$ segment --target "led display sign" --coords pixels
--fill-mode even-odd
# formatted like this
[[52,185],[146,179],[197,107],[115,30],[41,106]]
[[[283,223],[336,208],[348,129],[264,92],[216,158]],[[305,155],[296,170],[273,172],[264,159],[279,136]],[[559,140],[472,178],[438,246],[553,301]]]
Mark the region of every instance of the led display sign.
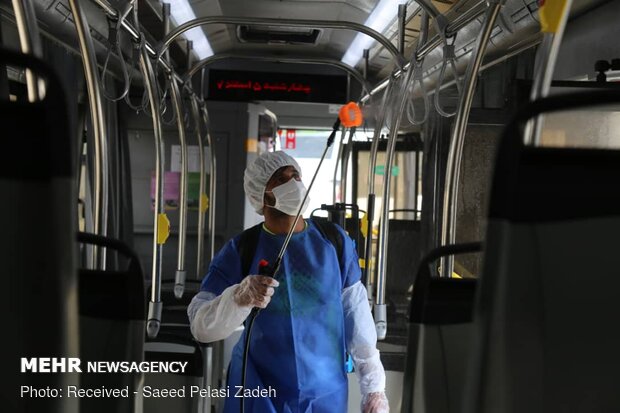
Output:
[[347,80],[345,76],[299,74],[240,71],[210,70],[209,75],[208,100],[243,101],[267,100],[280,101],[314,102],[327,103],[346,103],[346,90]]

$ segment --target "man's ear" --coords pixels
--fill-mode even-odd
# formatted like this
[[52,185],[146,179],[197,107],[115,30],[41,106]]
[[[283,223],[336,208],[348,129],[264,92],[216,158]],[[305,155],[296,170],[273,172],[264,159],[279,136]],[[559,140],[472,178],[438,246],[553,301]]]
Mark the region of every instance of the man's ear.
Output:
[[275,206],[275,197],[272,192],[265,192],[264,194],[263,203],[266,205],[271,206]]

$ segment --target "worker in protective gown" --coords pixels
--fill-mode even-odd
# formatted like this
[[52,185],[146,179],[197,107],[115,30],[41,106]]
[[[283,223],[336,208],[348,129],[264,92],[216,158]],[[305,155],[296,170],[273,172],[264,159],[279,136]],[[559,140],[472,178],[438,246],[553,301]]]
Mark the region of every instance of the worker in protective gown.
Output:
[[224,408],[225,413],[239,413],[242,399],[246,412],[343,413],[347,411],[348,389],[346,367],[346,352],[352,356],[362,395],[361,409],[365,413],[385,413],[390,411],[385,393],[385,374],[376,345],[377,338],[365,287],[360,281],[361,271],[353,242],[340,227],[334,225],[342,239],[342,254],[339,258],[336,248],[312,220],[299,220],[275,278],[257,274],[260,259],[275,260],[306,192],[300,177],[300,168],[296,161],[283,151],[262,153],[244,172],[244,190],[251,204],[265,219],[260,230],[249,274],[244,274],[239,249],[240,235],[228,241],[213,259],[199,292],[187,308],[192,332],[197,341],[208,343],[226,338],[247,319],[253,307],[261,308],[251,331],[246,373],[245,389],[259,395],[258,389],[272,389],[266,397],[234,397],[241,382],[245,330],[233,351],[227,381],[229,392]]

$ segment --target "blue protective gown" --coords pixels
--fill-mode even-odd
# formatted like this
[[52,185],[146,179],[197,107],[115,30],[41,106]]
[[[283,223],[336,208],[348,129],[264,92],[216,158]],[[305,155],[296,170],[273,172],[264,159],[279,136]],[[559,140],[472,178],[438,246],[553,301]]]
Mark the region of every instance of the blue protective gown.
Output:
[[[341,296],[343,289],[359,281],[361,274],[356,251],[350,238],[339,228],[345,240],[341,268],[334,246],[319,231],[310,219],[305,230],[293,235],[276,278],[280,284],[266,309],[261,310],[252,329],[246,376],[246,389],[275,389],[275,397],[254,397],[245,399],[245,412],[326,413],[344,413],[347,409],[347,377],[345,369],[345,346],[344,319]],[[238,237],[226,244],[213,259],[208,275],[203,281],[201,289],[219,295],[228,287],[241,281],[245,276],[241,269],[241,261],[237,248]],[[239,398],[235,398],[236,388],[241,385],[241,379],[244,333],[233,350],[228,380],[229,396],[226,400],[224,412],[239,413]],[[285,235],[273,235],[263,228],[260,234],[256,253],[251,268],[257,271],[259,259],[275,260],[284,240]]]

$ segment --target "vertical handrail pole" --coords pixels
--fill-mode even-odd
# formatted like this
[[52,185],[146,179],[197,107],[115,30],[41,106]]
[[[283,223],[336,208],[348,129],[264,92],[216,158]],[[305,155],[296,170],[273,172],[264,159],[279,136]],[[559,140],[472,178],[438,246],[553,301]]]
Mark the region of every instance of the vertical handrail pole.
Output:
[[207,208],[207,203],[205,191],[206,180],[206,176],[203,139],[202,130],[200,122],[200,113],[198,101],[198,97],[192,94],[191,98],[192,114],[194,119],[199,153],[199,160],[200,164],[199,169],[200,176],[199,181],[199,197],[197,239],[197,256],[196,279],[200,279],[203,274],[204,250],[205,213]]
[[209,149],[210,163],[210,177],[209,198],[208,202],[209,206],[209,212],[208,229],[210,236],[210,260],[213,259],[215,251],[215,225],[216,203],[216,186],[217,180],[216,171],[217,171],[216,164],[216,156],[210,131],[210,123],[206,104],[204,101],[201,109],[203,117],[203,122],[205,126],[205,135]]
[[[201,384],[203,389],[210,389],[213,385],[213,344],[202,344],[200,345],[202,356],[203,364]],[[200,397],[198,405],[198,413],[212,413],[212,408],[211,397],[209,394],[205,397]]]
[[204,67],[203,66],[201,70],[200,87],[200,93],[199,95],[201,100],[204,101],[205,97],[204,95],[205,81],[205,73],[206,71]]
[[352,149],[353,141],[353,137],[356,131],[356,127],[351,127],[349,130],[349,135],[345,146],[343,152],[342,156],[341,173],[341,202],[346,204],[347,200],[348,174],[348,166]]
[[[79,0],[69,0],[71,10],[77,31],[86,81],[95,144],[94,187],[94,234],[106,236],[107,232],[108,198],[108,173],[107,140],[104,110],[98,78],[98,71],[96,58],[88,24],[81,8]],[[94,248],[92,260],[89,264],[90,268],[99,268],[105,270],[106,262],[105,248]]]
[[[187,206],[188,174],[188,151],[185,130],[184,113],[182,103],[182,98],[174,72],[170,71],[167,74],[170,85],[173,109],[176,115],[177,127],[181,152],[180,157],[180,165],[181,171],[180,182],[179,217],[177,264],[175,275],[174,295],[178,299],[182,298],[184,292],[187,273],[185,266],[186,238],[187,232]],[[163,7],[164,15],[164,32],[167,36],[170,30],[170,4],[164,3]],[[192,44],[188,40],[187,47],[187,51],[188,67],[191,59],[191,50]],[[168,55],[166,59],[167,63],[171,63]]]
[[163,196],[164,164],[164,144],[160,119],[159,96],[156,86],[155,74],[146,48],[141,47],[140,66],[149,99],[155,142],[156,165],[155,170],[155,192],[153,250],[151,295],[148,310],[147,333],[150,338],[156,337],[160,329],[162,312],[161,291],[161,278],[163,246],[169,234],[169,223],[164,210]]
[[[377,294],[375,300],[374,313],[375,325],[378,339],[385,339],[387,332],[387,311],[385,303],[386,277],[389,224],[389,204],[391,189],[391,182],[392,170],[398,133],[407,101],[409,87],[413,79],[413,64],[409,69],[401,80],[402,82],[398,91],[400,93],[395,100],[397,104],[395,111],[392,111],[392,120],[386,152],[386,161],[383,180],[383,197],[381,209],[379,241],[377,251]],[[412,53],[412,64],[416,54]]]
[[186,277],[185,260],[186,241],[187,227],[187,213],[188,165],[187,161],[188,155],[187,140],[186,142],[184,115],[178,83],[174,75],[169,72],[168,77],[170,83],[172,104],[176,113],[177,124],[181,151],[180,161],[181,165],[179,210],[178,250],[177,261],[177,269],[175,273],[175,280],[174,293],[176,298],[182,298],[184,290]]
[[[476,50],[472,52],[472,57],[469,62],[466,72],[462,92],[459,100],[459,104],[452,132],[448,156],[442,214],[441,241],[442,246],[455,243],[456,235],[456,217],[458,198],[458,189],[462,156],[466,129],[475,90],[477,75],[481,64],[496,20],[504,3],[504,0],[492,0],[489,4],[483,24],[478,36]],[[453,269],[453,256],[441,258],[441,266],[442,270],[440,276],[445,277],[451,277]]]
[[186,44],[186,59],[187,71],[191,70],[192,64],[192,55],[193,45],[193,41],[187,39]]
[[393,89],[393,79],[391,78],[384,92],[383,100],[379,109],[379,114],[373,135],[369,157],[368,182],[367,229],[367,233],[364,264],[365,264],[363,276],[370,301],[374,299],[374,289],[371,281],[372,269],[372,235],[375,204],[375,187],[374,183],[376,164],[378,153],[378,148],[385,119],[386,109],[390,102]]
[[[540,8],[539,13],[541,24],[541,30],[544,34],[536,54],[532,87],[529,100],[533,101],[548,95],[551,84],[559,50],[572,4],[572,0],[557,0],[545,2]],[[524,135],[524,140],[525,144],[538,146],[540,143],[540,139],[543,123],[543,116],[537,116],[535,119],[527,122]]]
[[[338,150],[336,158],[336,162],[334,168],[333,176],[332,201],[333,205],[337,202],[338,196],[337,198],[338,193],[337,188],[338,176],[338,172],[342,155],[344,143],[344,139],[345,135],[344,132],[345,130],[344,125],[341,130],[340,141],[338,146]],[[340,196],[342,193],[340,190]]]
[[[15,15],[18,31],[21,51],[26,54],[30,54],[37,57],[42,58],[43,53],[39,29],[34,9],[30,0],[12,0],[12,4]],[[28,99],[31,102],[41,99],[45,93],[45,84],[34,76],[33,72],[27,69],[26,76]]]
[[398,7],[398,49],[400,54],[404,56],[405,50],[405,38],[406,22],[406,18],[407,4],[399,4]]
[[[167,34],[171,31],[171,7],[170,3],[163,2],[162,5],[162,14],[164,33]],[[165,61],[169,64],[170,62],[170,51],[166,50],[163,57]]]

